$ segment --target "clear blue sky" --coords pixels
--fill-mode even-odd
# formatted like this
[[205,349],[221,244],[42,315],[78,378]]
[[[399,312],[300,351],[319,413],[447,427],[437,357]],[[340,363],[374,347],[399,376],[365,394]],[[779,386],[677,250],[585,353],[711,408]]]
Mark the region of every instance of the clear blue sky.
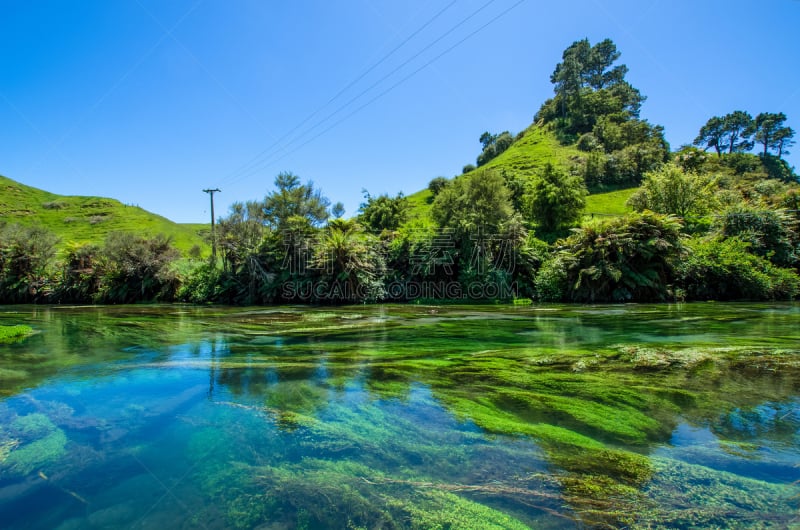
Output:
[[[648,97],[641,116],[664,127],[672,148],[691,141],[708,117],[736,110],[786,112],[789,125],[800,131],[800,0],[703,2],[685,1],[524,1],[480,30],[520,0],[302,0],[286,2],[263,0],[0,0],[0,174],[55,193],[109,196],[182,222],[209,221],[207,187],[221,187],[216,212],[223,215],[232,201],[263,198],[279,171],[291,171],[316,183],[331,200],[344,202],[348,216],[356,213],[364,187],[375,194],[418,191],[437,175],[452,176],[477,157],[481,132],[521,131],[553,89],[548,79],[564,48],[581,38],[614,40],[630,70],[628,80]],[[407,42],[360,79],[364,72],[416,32]],[[800,166],[799,146],[788,160]],[[324,105],[346,88],[328,107]]]

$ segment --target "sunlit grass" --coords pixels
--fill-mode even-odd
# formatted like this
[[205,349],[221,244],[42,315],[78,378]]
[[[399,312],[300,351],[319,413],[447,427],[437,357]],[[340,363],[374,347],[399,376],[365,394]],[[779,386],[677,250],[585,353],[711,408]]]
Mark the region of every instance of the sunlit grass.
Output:
[[209,228],[202,224],[179,224],[134,205],[126,205],[114,199],[82,196],[64,196],[27,186],[0,175],[0,218],[7,222],[28,225],[38,224],[54,232],[61,240],[62,249],[70,241],[102,244],[109,232],[126,231],[151,236],[161,233],[172,237],[174,246],[185,253],[195,245],[199,246],[204,253],[208,253],[208,247],[202,235]]

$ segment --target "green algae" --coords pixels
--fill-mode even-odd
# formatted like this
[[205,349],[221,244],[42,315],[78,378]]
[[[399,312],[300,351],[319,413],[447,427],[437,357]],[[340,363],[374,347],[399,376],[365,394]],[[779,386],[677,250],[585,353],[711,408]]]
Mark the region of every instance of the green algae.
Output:
[[21,341],[34,333],[34,329],[29,326],[25,325],[20,325],[6,326],[0,325],[0,344],[7,344]]
[[[641,511],[637,520],[638,526],[656,528],[703,528],[714,527],[737,528],[779,528],[796,527],[800,522],[800,499],[797,485],[779,484],[747,478],[731,473],[669,459],[653,458],[654,473],[652,482],[642,491],[649,503],[649,509]],[[779,504],[775,500],[782,500],[784,504]]]
[[[236,528],[249,528],[267,521],[293,528],[377,528],[394,529],[409,528],[422,530],[435,529],[484,529],[513,530],[529,528],[524,523],[507,514],[451,492],[438,489],[436,484],[405,481],[392,481],[368,467],[351,461],[333,461],[308,458],[294,465],[251,467],[237,464],[218,475],[212,485],[215,489],[215,500],[220,504],[230,526]],[[230,482],[241,484],[252,484],[258,487],[229,489]]]
[[66,454],[67,436],[48,417],[40,413],[33,413],[16,417],[9,425],[0,430],[0,446],[5,447],[0,452],[0,470],[3,474],[26,475],[39,470],[43,467],[56,461]]
[[[138,326],[131,310],[103,320],[98,336],[79,317],[69,327],[94,338],[76,340],[66,353],[111,339],[115,365],[101,369],[119,382],[143,373],[154,379],[176,373],[209,379],[208,404],[183,413],[187,423],[165,439],[188,439],[178,459],[185,459],[204,502],[196,521],[222,521],[229,528],[418,528],[623,527],[640,528],[791,528],[798,490],[785,477],[760,480],[731,472],[747,460],[750,469],[786,469],[787,455],[797,451],[797,392],[800,387],[800,350],[796,349],[798,313],[793,306],[715,306],[590,307],[376,308],[188,311],[196,320],[146,313]],[[67,440],[33,412],[5,418],[0,447],[0,468],[17,474],[34,472],[64,456]],[[1,357],[0,370],[16,371],[19,384],[35,385],[38,361],[48,362],[46,347],[23,349],[13,344],[15,358]],[[717,440],[707,446],[671,447],[678,425],[695,426]],[[33,465],[10,465],[14,453],[45,439],[38,451],[58,455]],[[157,449],[156,441],[136,439],[137,459]],[[58,353],[47,369],[81,366],[76,361]],[[45,331],[27,343],[50,340]]]

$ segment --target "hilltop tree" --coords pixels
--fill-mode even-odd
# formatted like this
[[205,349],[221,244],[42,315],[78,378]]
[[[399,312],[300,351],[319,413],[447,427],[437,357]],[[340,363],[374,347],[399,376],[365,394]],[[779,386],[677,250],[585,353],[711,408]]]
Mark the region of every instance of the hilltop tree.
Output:
[[448,179],[442,176],[437,176],[430,181],[428,185],[428,189],[434,197],[440,192],[448,185]]
[[753,143],[750,139],[754,131],[754,121],[751,115],[744,111],[734,111],[723,118],[724,131],[728,146],[728,153],[741,152],[752,150]]
[[697,137],[694,140],[693,144],[707,149],[712,147],[716,150],[717,155],[721,157],[725,127],[724,119],[716,116],[709,119],[706,124],[702,126]]
[[536,117],[547,122],[560,119],[565,132],[572,134],[581,134],[591,131],[598,116],[613,115],[618,122],[638,117],[641,105],[645,98],[624,79],[628,69],[625,65],[613,65],[621,57],[615,45],[609,38],[591,47],[587,38],[572,44],[563,52],[562,62],[558,63],[551,77],[556,97],[544,103]]
[[707,149],[713,147],[720,157],[725,149],[729,153],[749,151],[753,147],[752,136],[755,131],[755,122],[749,113],[738,110],[721,117],[717,116],[711,117],[700,130],[694,141],[694,145],[701,146]]
[[755,128],[755,141],[763,146],[763,155],[766,156],[770,149],[777,149],[779,146],[776,137],[780,137],[779,133],[784,127],[784,123],[787,119],[785,113],[761,113],[756,116],[754,124]]
[[774,143],[778,151],[777,155],[780,159],[785,154],[791,154],[787,149],[796,143],[793,139],[795,132],[791,127],[783,127],[777,130],[774,136]]
[[514,139],[508,130],[494,136],[488,132],[484,132],[479,139],[483,147],[481,154],[477,157],[477,166],[479,167],[487,163],[502,153],[510,147]]

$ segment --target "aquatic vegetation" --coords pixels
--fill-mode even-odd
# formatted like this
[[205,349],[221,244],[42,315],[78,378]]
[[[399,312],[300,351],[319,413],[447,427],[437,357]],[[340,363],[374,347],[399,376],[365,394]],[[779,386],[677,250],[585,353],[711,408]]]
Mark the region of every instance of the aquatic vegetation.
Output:
[[0,430],[0,461],[0,471],[20,475],[26,475],[38,470],[43,466],[54,462],[66,453],[67,438],[64,432],[60,429],[46,416],[40,413],[33,413],[16,417],[8,426]]
[[[385,480],[384,476],[369,467],[350,461],[332,461],[307,458],[294,465],[252,467],[237,465],[224,472],[220,481],[216,483],[218,495],[217,501],[223,503],[228,522],[234,528],[250,528],[266,520],[292,528],[323,528],[448,529],[452,528],[512,530],[528,528],[526,524],[507,514],[446,490],[448,485]],[[229,490],[226,485],[230,482],[241,484],[256,484],[257,488]]]
[[[193,521],[226,528],[635,528],[786,528],[796,523],[800,486],[796,481],[800,398],[800,306],[691,304],[685,306],[543,307],[534,305],[465,307],[400,306],[323,309],[129,308],[44,310],[37,336],[0,354],[0,374],[11,373],[0,408],[0,472],[16,488],[41,471],[66,495],[56,506],[70,514],[73,527],[134,525],[159,497],[170,492],[141,526]],[[30,511],[9,528],[53,527],[45,517]],[[19,503],[0,504],[0,518],[8,518],[12,505],[23,511],[31,499],[21,494]],[[83,503],[79,513],[64,503]]]
[[[639,525],[657,528],[714,527],[739,528],[779,528],[792,527],[800,522],[800,500],[796,496],[796,489],[784,484],[776,484],[747,478],[731,473],[669,459],[652,458],[655,471],[652,482],[642,491],[650,502],[650,509],[643,511],[637,519]],[[783,506],[775,501],[779,499],[783,501]]]
[[0,344],[16,342],[20,341],[34,333],[34,329],[29,326],[25,325],[18,325],[8,326],[0,325]]

